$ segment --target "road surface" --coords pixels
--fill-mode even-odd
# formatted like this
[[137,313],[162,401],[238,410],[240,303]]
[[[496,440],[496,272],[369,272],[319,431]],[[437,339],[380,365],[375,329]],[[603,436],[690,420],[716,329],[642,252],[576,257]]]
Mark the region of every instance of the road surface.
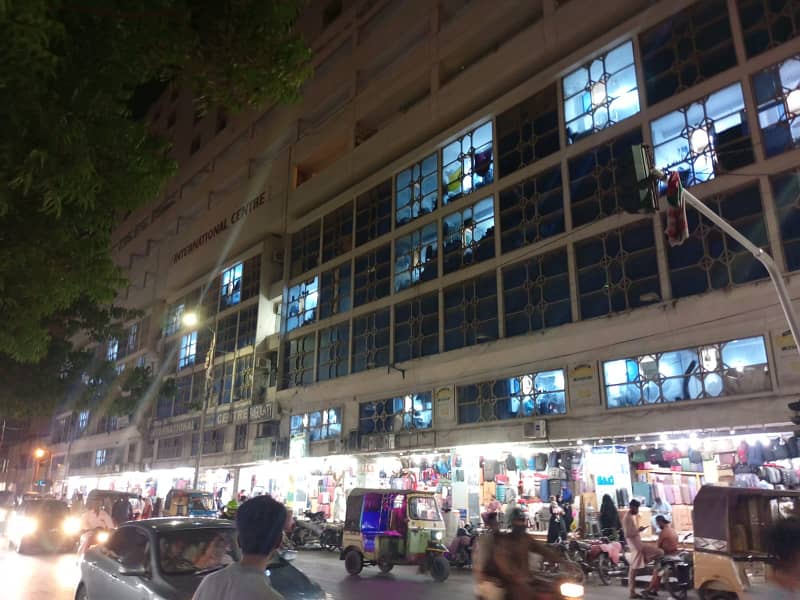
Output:
[[[309,550],[300,552],[294,564],[322,586],[332,600],[352,600],[364,598],[378,598],[382,600],[470,600],[474,597],[471,572],[454,570],[450,578],[444,583],[436,583],[430,577],[417,574],[413,567],[396,567],[390,574],[381,574],[375,567],[366,567],[359,577],[350,577],[346,573],[342,562],[338,560],[338,555],[322,551]],[[4,600],[73,600],[79,575],[74,554],[24,556],[8,550],[6,539],[0,537],[0,597]],[[586,586],[586,600],[610,599],[623,600],[627,598],[627,590],[618,584],[603,588],[591,580]],[[667,599],[666,595],[662,592],[662,598]]]

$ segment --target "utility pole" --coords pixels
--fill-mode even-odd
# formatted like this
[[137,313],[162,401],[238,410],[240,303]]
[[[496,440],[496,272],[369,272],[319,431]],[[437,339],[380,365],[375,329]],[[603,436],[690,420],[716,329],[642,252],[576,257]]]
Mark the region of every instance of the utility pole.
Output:
[[213,383],[213,365],[215,354],[215,350],[217,333],[216,328],[211,329],[212,335],[208,351],[205,360],[205,371],[203,403],[202,403],[199,427],[199,437],[197,454],[195,458],[193,486],[193,490],[198,488],[200,466],[204,448],[204,439],[206,415]]

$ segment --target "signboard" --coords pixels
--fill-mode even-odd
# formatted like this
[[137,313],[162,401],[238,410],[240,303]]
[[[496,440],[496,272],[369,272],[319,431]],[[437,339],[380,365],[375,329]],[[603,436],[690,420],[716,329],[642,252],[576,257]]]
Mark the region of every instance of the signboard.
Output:
[[289,458],[303,458],[308,456],[308,437],[306,433],[291,435],[289,451]]
[[455,418],[454,405],[455,395],[453,386],[442,386],[435,389],[435,423],[440,424],[453,423]]
[[800,385],[800,356],[790,330],[773,331],[774,346],[776,362],[778,363],[777,373],[781,386],[794,385]]
[[199,425],[199,419],[193,418],[153,428],[152,435],[157,438],[173,436],[184,433],[196,431]]
[[570,365],[568,371],[570,404],[572,408],[594,406],[599,404],[597,374],[595,364],[586,362]]
[[596,506],[600,506],[600,501],[605,493],[616,499],[616,490],[625,489],[630,497],[632,486],[630,472],[630,465],[627,450],[624,446],[600,446],[592,448],[589,458],[588,470],[595,478]]
[[270,401],[269,403],[259,404],[253,405],[249,407],[249,417],[250,421],[269,420],[273,418],[273,405]]

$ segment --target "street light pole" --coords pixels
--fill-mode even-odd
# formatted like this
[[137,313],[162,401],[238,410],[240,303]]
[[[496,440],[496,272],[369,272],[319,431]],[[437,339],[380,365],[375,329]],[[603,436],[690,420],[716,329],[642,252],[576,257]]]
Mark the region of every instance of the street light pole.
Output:
[[198,488],[200,467],[204,446],[204,435],[206,415],[212,387],[213,379],[213,365],[215,353],[216,339],[217,333],[216,328],[211,330],[212,335],[209,348],[205,360],[205,381],[203,400],[200,417],[198,451],[195,460],[193,486],[193,490]]

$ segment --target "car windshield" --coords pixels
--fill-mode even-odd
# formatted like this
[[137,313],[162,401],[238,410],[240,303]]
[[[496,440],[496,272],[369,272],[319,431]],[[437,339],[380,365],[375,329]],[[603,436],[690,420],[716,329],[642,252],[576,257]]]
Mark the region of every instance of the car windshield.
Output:
[[231,527],[186,529],[162,532],[159,536],[158,550],[159,554],[158,560],[162,573],[169,575],[188,575],[209,572],[225,566],[239,559],[240,555],[236,540],[235,529]]
[[58,501],[46,501],[40,500],[26,503],[25,513],[29,515],[34,515],[45,518],[56,518],[66,516],[68,512],[68,507],[65,503]]
[[434,498],[430,496],[412,496],[409,500],[409,516],[411,519],[435,521],[440,519],[438,509]]
[[212,497],[203,495],[203,496],[198,495],[190,497],[190,510],[197,511],[214,510],[214,503]]

